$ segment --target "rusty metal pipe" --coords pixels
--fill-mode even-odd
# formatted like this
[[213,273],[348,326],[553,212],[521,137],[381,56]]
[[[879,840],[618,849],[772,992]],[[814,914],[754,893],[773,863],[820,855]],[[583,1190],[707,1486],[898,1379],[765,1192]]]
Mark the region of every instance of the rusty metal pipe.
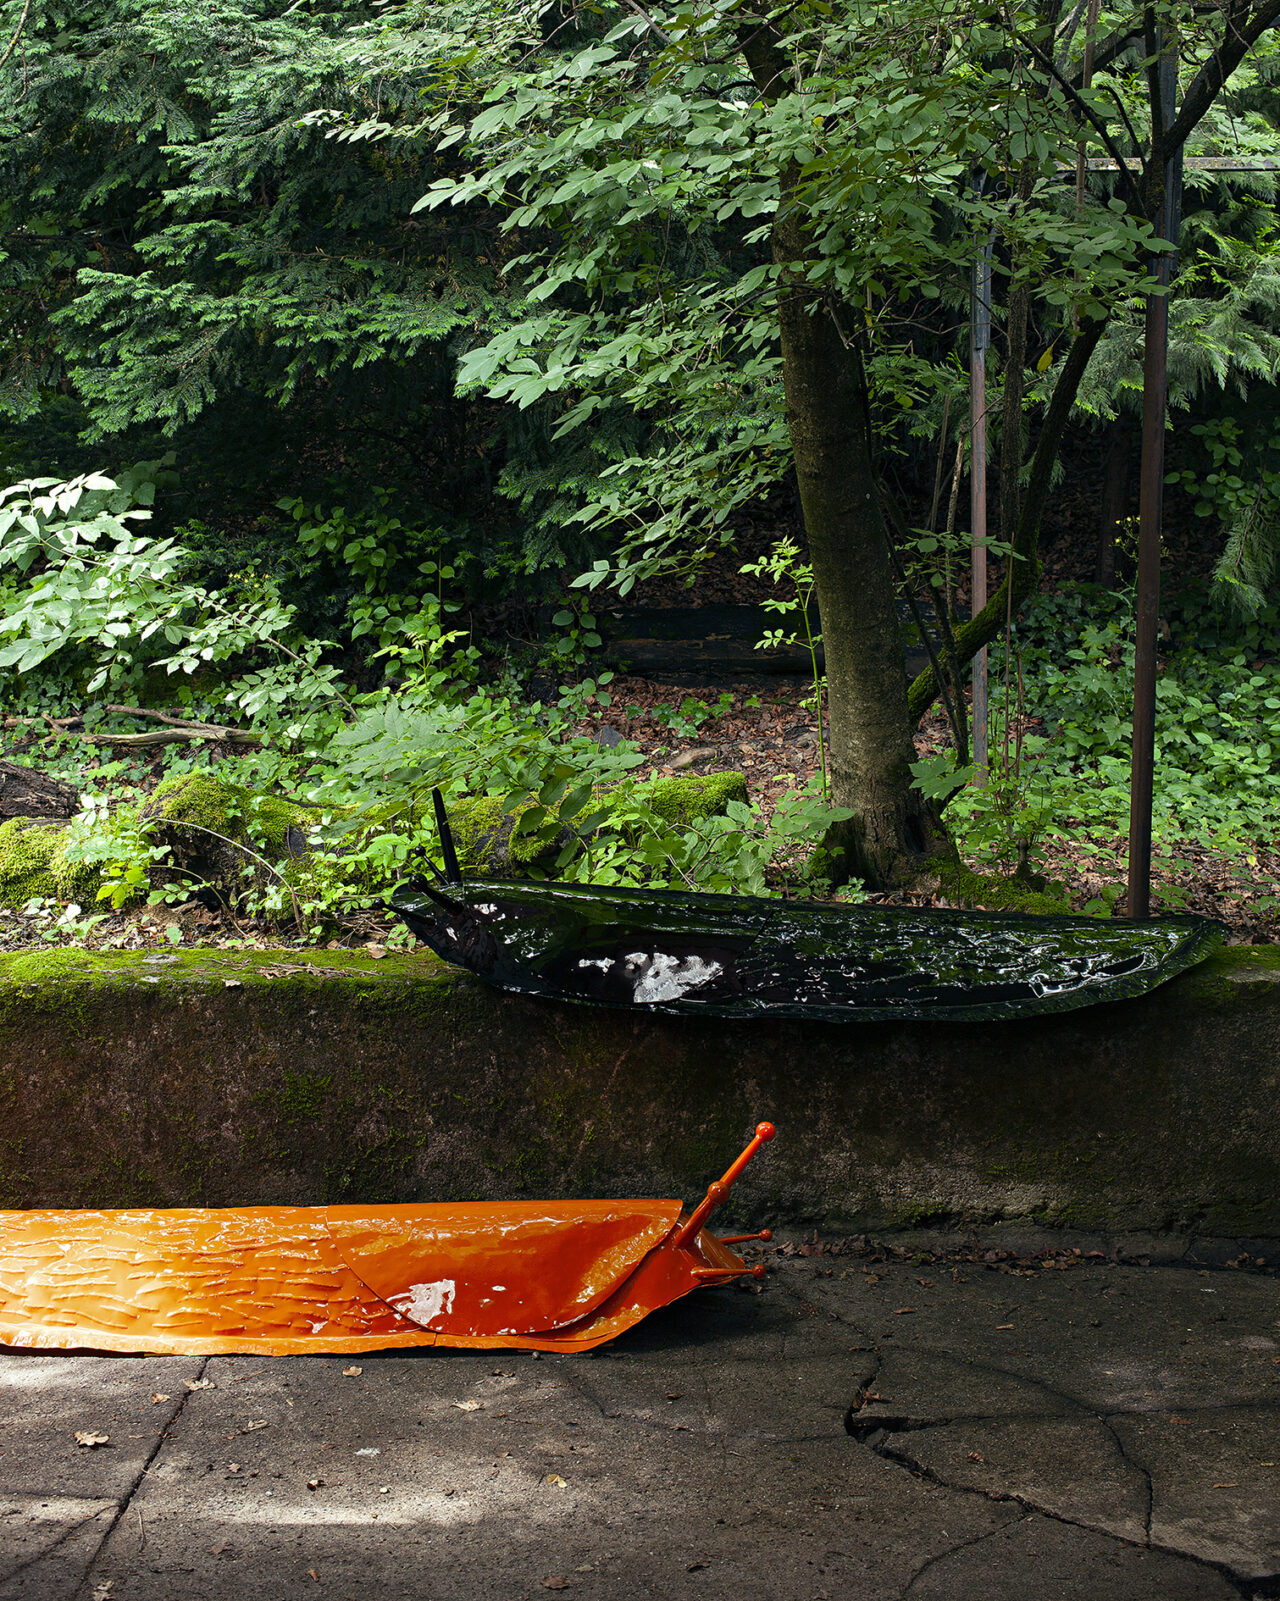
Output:
[[[1135,617],[1135,668],[1132,740],[1127,912],[1130,918],[1145,919],[1150,916],[1156,696],[1156,654],[1159,619],[1163,491],[1167,397],[1168,300],[1177,258],[1166,252],[1151,262],[1156,292],[1147,295],[1145,304],[1142,441],[1138,562]],[[1165,154],[1162,202],[1155,223],[1157,235],[1176,245],[1179,228],[1180,167],[1178,154]],[[1172,124],[1177,83],[1176,46],[1171,32],[1166,32],[1160,62],[1164,128]]]
[[[988,241],[979,252],[973,271],[970,330],[970,361],[971,617],[977,617],[988,601],[987,512],[987,425],[986,356],[991,337],[991,245]],[[985,785],[988,771],[988,653],[985,646],[974,655],[972,679],[972,748],[975,786]]]

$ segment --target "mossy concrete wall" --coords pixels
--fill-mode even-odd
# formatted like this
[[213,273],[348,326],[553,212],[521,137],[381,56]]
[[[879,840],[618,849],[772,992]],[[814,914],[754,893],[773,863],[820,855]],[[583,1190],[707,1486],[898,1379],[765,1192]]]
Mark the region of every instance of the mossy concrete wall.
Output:
[[728,1162],[758,1118],[774,1118],[781,1132],[734,1193],[737,1217],[839,1228],[1015,1218],[1089,1229],[1184,1229],[1202,1233],[1280,1235],[1280,951],[1228,950],[1145,998],[1017,1024],[842,1026],[645,1018],[504,996],[426,955],[374,960],[344,953],[191,952],[168,956],[66,952],[0,957],[0,1207],[68,1207],[695,1193]]

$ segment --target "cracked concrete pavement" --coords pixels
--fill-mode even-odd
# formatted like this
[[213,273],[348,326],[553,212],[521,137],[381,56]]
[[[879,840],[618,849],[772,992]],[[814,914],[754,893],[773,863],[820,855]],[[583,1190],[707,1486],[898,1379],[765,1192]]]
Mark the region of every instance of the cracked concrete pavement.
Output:
[[[355,1357],[173,1359],[7,1352],[0,1355],[0,1601],[209,1601],[301,1597],[522,1601],[561,1589],[598,1601],[651,1597],[729,1601],[1026,1601],[1209,1601],[1280,1596],[1280,1282],[1265,1273],[1093,1261],[1000,1271],[971,1261],[769,1256],[772,1272],[763,1288],[704,1290],[591,1356],[440,1352]],[[77,1430],[108,1435],[106,1446],[78,1446]]]

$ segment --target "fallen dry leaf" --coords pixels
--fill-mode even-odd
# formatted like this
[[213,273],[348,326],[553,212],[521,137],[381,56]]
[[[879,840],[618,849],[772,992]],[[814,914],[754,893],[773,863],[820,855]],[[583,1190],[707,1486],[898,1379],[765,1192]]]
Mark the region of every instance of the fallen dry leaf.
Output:
[[77,1431],[74,1437],[79,1446],[90,1448],[107,1445],[109,1441],[109,1436],[91,1431]]
[[367,954],[373,959],[383,959],[386,954],[385,950],[382,946],[375,944],[370,944],[366,946]]
[[570,1587],[568,1579],[561,1576],[548,1576],[541,1581],[543,1587],[552,1590],[563,1590]]
[[360,1376],[362,1373],[362,1366],[353,1366],[342,1369],[342,1376]]
[[982,1464],[985,1463],[985,1458],[981,1453],[975,1450],[967,1454],[966,1460]]
[[709,1565],[704,1560],[696,1560],[686,1565],[686,1571],[693,1572],[705,1569]]
[[483,1409],[483,1403],[473,1400],[452,1403],[453,1407],[466,1412],[470,1412]]
[[895,1315],[905,1315],[914,1313],[915,1308],[907,1307],[901,1307],[895,1310]]
[[567,1488],[567,1481],[562,1477],[557,1474],[551,1473],[545,1476],[544,1482],[549,1485],[560,1488]]
[[307,1571],[310,1578],[315,1582],[319,1582],[319,1576],[318,1571],[314,1568],[309,1568]]
[[224,978],[223,982],[223,986],[229,988],[234,988],[243,987],[242,980]]
[[151,1404],[159,1404],[167,1401],[171,1398],[169,1394],[158,1392],[153,1392],[150,1397]]
[[185,1388],[190,1392],[194,1392],[216,1387],[214,1381],[203,1378],[192,1380],[184,1380]]

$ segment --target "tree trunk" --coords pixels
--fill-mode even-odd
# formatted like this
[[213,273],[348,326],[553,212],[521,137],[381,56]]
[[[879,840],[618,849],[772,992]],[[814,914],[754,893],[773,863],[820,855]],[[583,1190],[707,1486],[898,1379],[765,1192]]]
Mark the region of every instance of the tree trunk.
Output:
[[[1000,531],[1002,540],[1011,541],[1016,531],[1021,507],[1021,471],[1023,456],[1023,412],[1027,342],[1030,313],[1030,286],[1023,278],[1015,282],[1009,292],[1006,316],[1006,356],[1004,369],[1003,406],[1000,453]],[[1020,208],[1027,206],[1033,191],[1034,177],[1030,164],[1025,164],[1019,178],[1017,203]],[[1021,264],[1015,255],[1010,265],[1015,272]]]
[[[833,793],[836,804],[853,808],[856,817],[831,829],[826,848],[843,853],[835,877],[859,877],[872,888],[890,888],[911,880],[951,850],[935,811],[911,782],[915,752],[907,704],[904,656],[887,533],[878,504],[866,430],[865,380],[857,353],[845,343],[830,306],[799,284],[784,293],[780,309],[780,331],[788,422],[822,628],[828,685]],[[776,228],[775,255],[783,266],[802,262],[805,242],[798,228],[784,220]]]
[[1000,531],[1002,540],[1012,540],[1016,531],[1021,505],[1021,489],[1020,478],[1023,454],[1023,408],[1027,335],[1030,304],[1029,290],[1026,285],[1019,285],[1010,292],[1007,310],[1007,337],[1000,453]]
[[[904,649],[894,586],[888,533],[880,510],[870,447],[865,373],[857,348],[842,337],[834,306],[805,280],[805,265],[819,257],[812,238],[804,229],[795,199],[799,171],[791,165],[781,175],[780,209],[772,231],[772,253],[784,276],[779,291],[779,327],[788,424],[823,637],[828,694],[832,788],[836,804],[850,808],[855,816],[830,828],[825,841],[836,881],[857,877],[876,890],[909,882],[955,854],[934,806],[912,784],[913,726],[908,710]],[[739,40],[759,92],[770,102],[786,89],[790,67],[770,26],[745,27]]]

